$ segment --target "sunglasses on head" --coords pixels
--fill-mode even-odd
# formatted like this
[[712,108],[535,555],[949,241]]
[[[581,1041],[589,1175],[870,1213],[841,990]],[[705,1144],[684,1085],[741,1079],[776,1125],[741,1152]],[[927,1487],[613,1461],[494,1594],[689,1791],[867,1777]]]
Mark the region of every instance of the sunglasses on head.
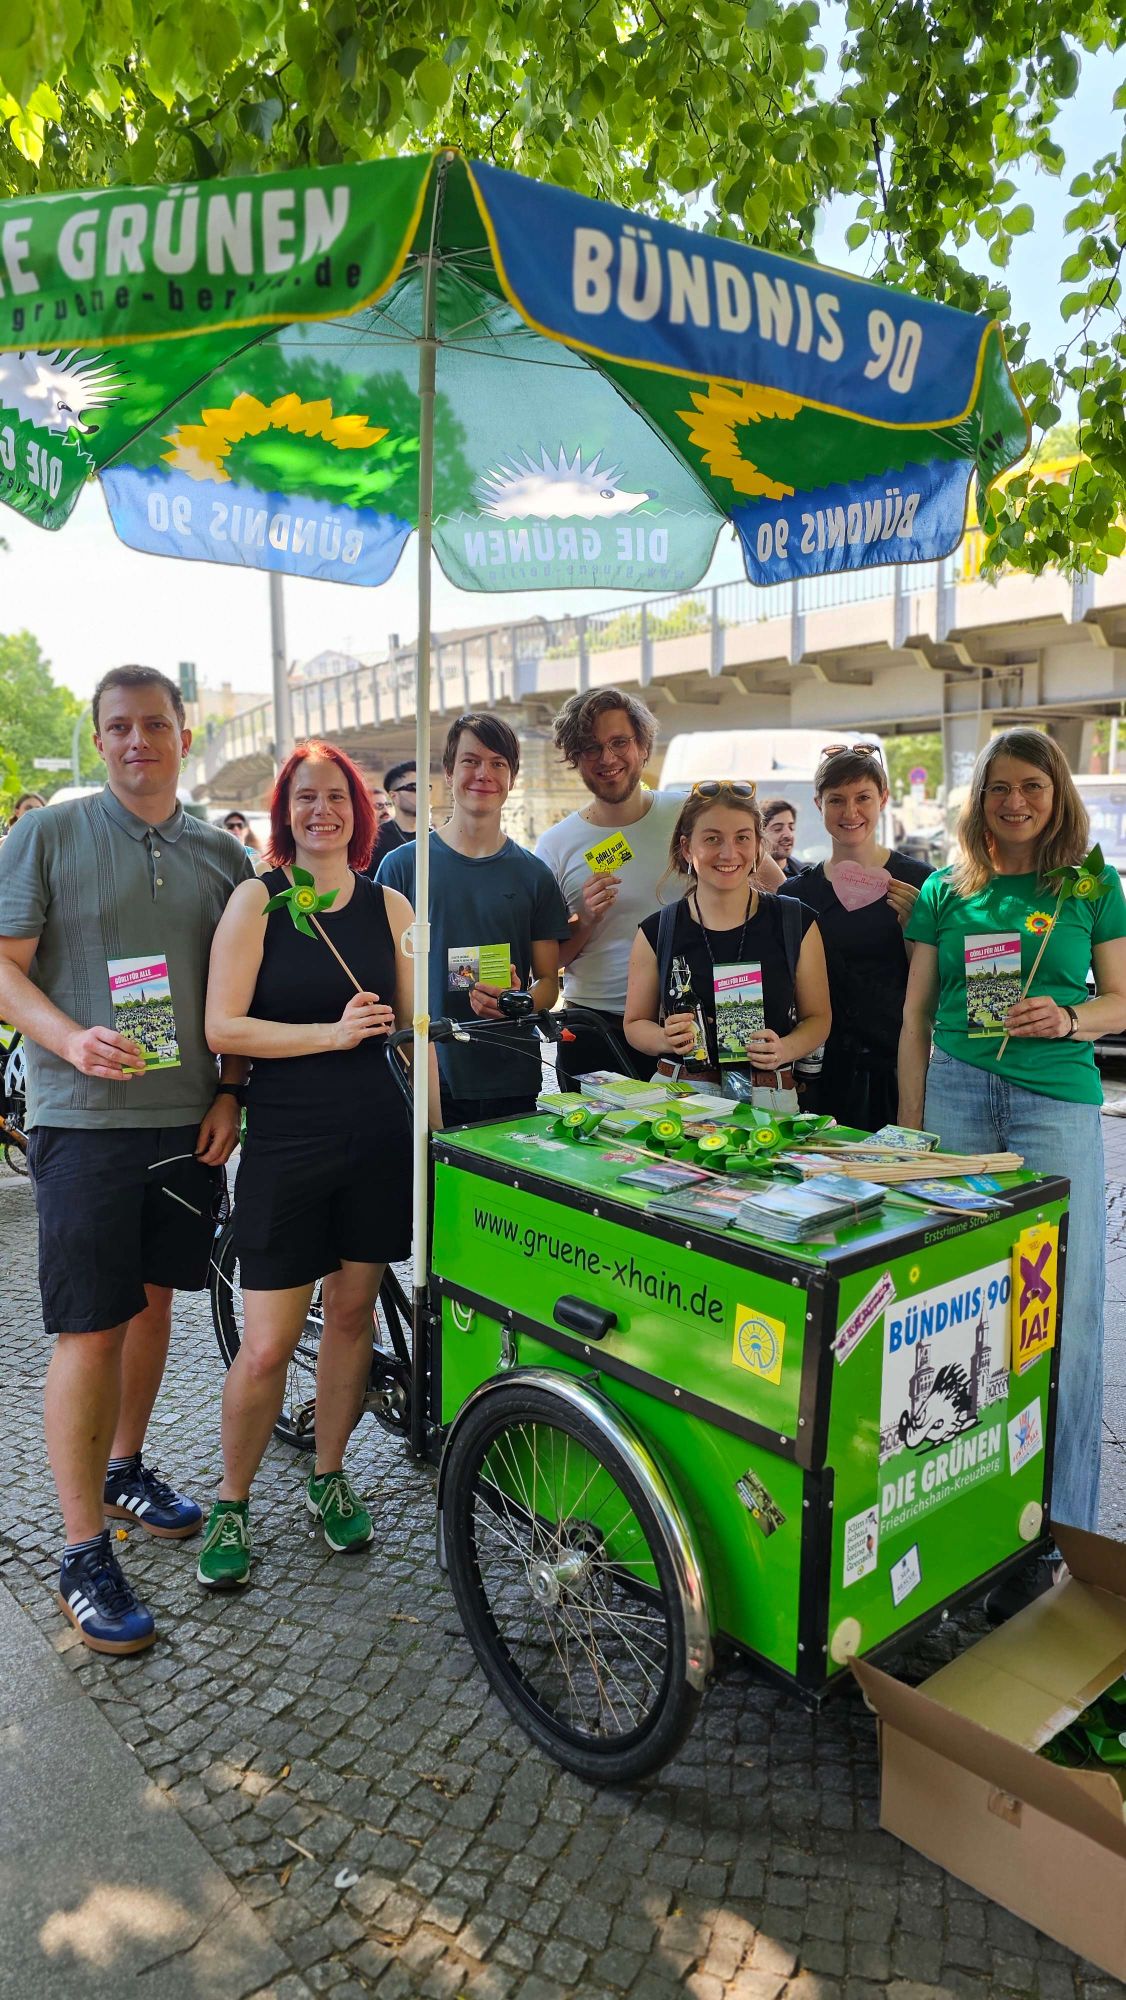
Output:
[[820,754],[822,758],[844,753],[851,753],[870,756],[882,765],[883,759],[881,746],[875,742],[866,741],[853,743],[838,742],[824,745]]
[[691,796],[698,796],[705,799],[713,799],[725,794],[741,800],[753,800],[756,795],[756,784],[752,781],[731,781],[707,780],[695,783],[692,788]]

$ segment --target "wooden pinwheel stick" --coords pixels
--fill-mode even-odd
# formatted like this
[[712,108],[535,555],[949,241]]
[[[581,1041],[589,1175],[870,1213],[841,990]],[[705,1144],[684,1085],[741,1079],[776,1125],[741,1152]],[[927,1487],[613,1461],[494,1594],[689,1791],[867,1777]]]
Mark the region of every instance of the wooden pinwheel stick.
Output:
[[[1026,998],[1061,909],[1063,898],[1063,888],[1061,887],[1051,921],[1045,930],[1036,956],[1020,995],[1021,1000]],[[998,1062],[1002,1059],[1011,1036],[1007,1032],[1002,1040],[998,1052]]]
[[317,933],[332,953],[348,977],[358,994],[365,991],[347,963],[320,924],[315,914],[309,914],[306,920],[312,923]]

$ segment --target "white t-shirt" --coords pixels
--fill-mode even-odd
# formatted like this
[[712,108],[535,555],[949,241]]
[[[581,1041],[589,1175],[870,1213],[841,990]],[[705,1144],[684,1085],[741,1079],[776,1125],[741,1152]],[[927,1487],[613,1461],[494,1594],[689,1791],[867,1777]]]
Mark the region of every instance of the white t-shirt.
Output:
[[[586,948],[564,970],[564,994],[568,1002],[619,1015],[624,1011],[629,957],[639,923],[661,905],[679,900],[688,885],[684,876],[667,874],[671,835],[684,800],[682,796],[656,791],[645,817],[621,829],[634,857],[617,869],[621,883],[612,909]],[[593,825],[576,810],[541,835],[534,850],[554,874],[571,914],[579,908],[582,889],[592,872],[584,854],[618,830],[612,825]]]

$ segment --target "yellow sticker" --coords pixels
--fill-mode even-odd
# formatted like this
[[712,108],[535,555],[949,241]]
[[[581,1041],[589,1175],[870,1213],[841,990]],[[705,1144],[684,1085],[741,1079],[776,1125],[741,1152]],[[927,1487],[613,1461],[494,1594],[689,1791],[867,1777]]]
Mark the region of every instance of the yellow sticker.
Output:
[[783,1322],[742,1304],[737,1304],[732,1357],[733,1364],[773,1384],[780,1384],[784,1352],[785,1326]]
[[608,836],[602,841],[585,852],[584,859],[594,874],[611,874],[633,859],[633,852],[624,834],[619,831]]
[[1045,1222],[1035,1224],[1023,1230],[1014,1245],[1012,1254],[1011,1369],[1021,1375],[1055,1345],[1058,1310],[1058,1224]]

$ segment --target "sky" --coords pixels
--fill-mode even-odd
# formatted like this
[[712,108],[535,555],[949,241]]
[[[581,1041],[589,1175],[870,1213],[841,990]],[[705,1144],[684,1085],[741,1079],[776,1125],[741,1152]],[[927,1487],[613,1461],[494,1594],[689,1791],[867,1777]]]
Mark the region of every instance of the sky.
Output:
[[[38,638],[57,680],[85,696],[108,665],[142,660],[174,675],[178,661],[194,660],[201,682],[267,694],[270,683],[270,634],[267,578],[262,573],[136,554],[116,541],[99,487],[88,487],[66,528],[48,535],[0,506],[0,533],[11,553],[0,556],[0,632],[28,629]],[[1008,275],[1014,298],[1014,318],[1032,322],[1032,351],[1053,354],[1061,334],[1056,276],[1064,250],[1063,219],[1072,202],[1066,191],[1073,177],[1120,143],[1122,118],[1112,110],[1113,93],[1126,78],[1126,49],[1117,58],[1084,56],[1078,92],[1061,112],[1056,134],[1068,158],[1062,177],[1027,174],[1018,192],[1036,208],[1036,228],[1015,242]],[[392,580],[377,590],[286,578],[287,654],[298,661],[328,649],[381,657],[393,632],[409,643],[417,628],[413,537]],[[554,616],[631,601],[630,592],[471,594],[456,591],[435,564],[433,617],[436,628],[505,622],[534,614]],[[847,248],[844,235],[853,214],[849,204],[838,200],[828,207],[817,235],[816,253],[825,263],[864,277],[868,258]],[[730,530],[723,531],[707,581],[715,584],[744,574]],[[834,34],[841,9],[833,7],[826,18]],[[981,244],[981,269],[991,271]]]

